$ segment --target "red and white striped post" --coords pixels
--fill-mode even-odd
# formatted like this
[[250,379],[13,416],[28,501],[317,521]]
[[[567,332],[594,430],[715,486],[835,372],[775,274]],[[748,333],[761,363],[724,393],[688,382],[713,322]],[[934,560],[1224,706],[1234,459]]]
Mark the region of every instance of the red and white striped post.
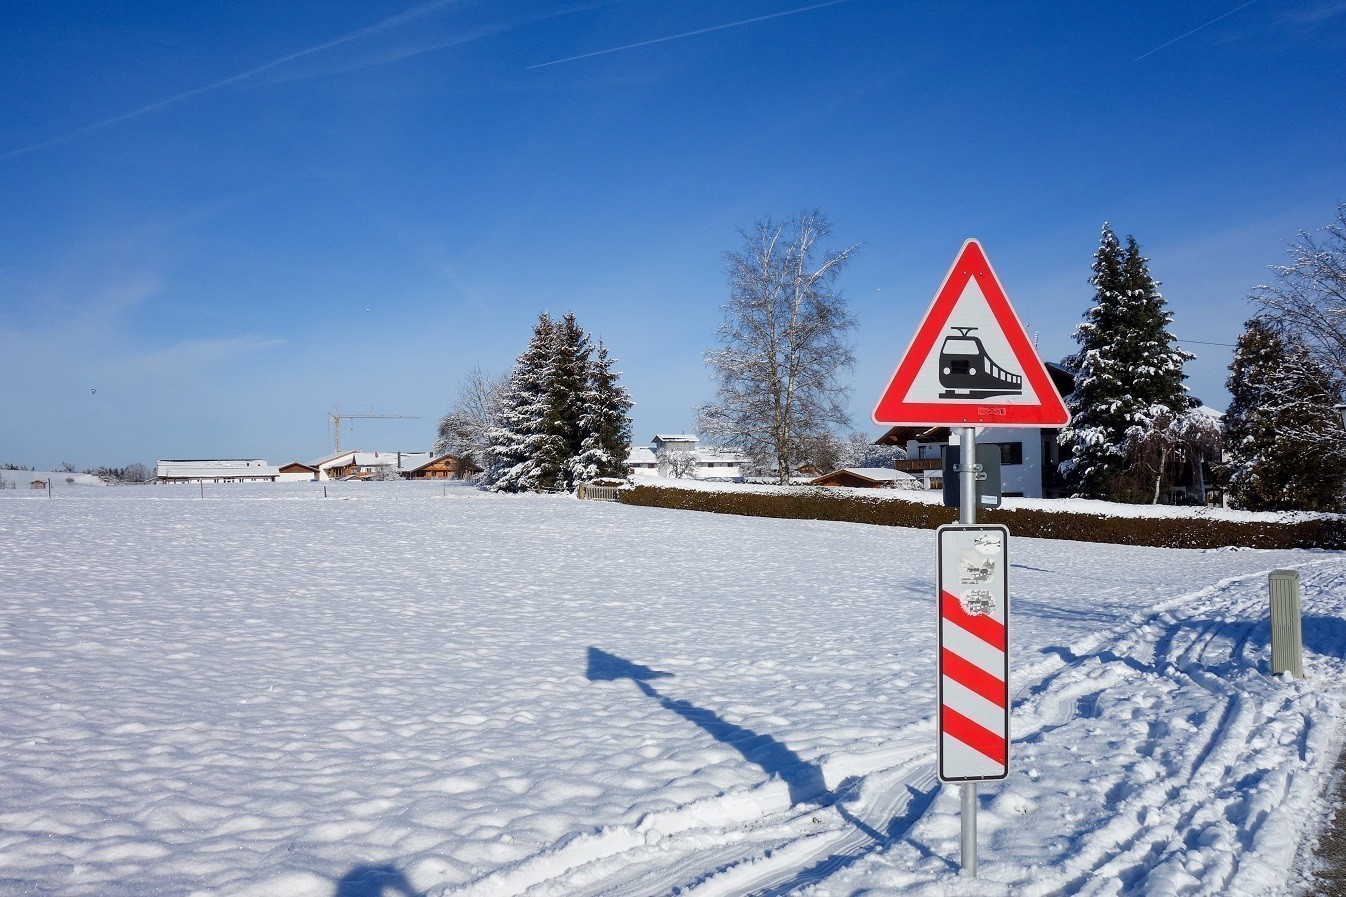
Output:
[[[1001,780],[1007,776],[1009,739],[1007,529],[1002,526],[975,524],[977,465],[963,460],[959,472],[961,483],[960,523],[940,528],[937,538],[937,572],[939,603],[937,674],[938,687],[937,740],[938,774],[941,781],[961,784],[961,847],[963,871],[975,878],[977,867],[976,832],[976,782]],[[961,459],[976,459],[974,428],[962,428]]]

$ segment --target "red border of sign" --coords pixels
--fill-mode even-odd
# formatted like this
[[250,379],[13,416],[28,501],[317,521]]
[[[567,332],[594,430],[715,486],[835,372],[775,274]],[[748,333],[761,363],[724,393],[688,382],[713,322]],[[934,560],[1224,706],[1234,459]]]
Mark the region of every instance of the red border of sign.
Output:
[[[938,595],[936,615],[937,637],[936,666],[937,699],[936,708],[936,739],[937,779],[947,783],[969,783],[1004,780],[1009,776],[1011,743],[1010,724],[1011,703],[1009,692],[1010,670],[1009,642],[1010,628],[1010,596],[1008,576],[1009,562],[1009,530],[1002,524],[949,524],[937,528],[936,561],[936,586]],[[945,733],[944,680],[944,617],[942,606],[944,593],[943,560],[944,547],[943,536],[946,531],[967,531],[971,530],[1000,532],[1004,541],[1004,564],[1000,574],[1004,592],[1004,617],[1003,626],[1004,648],[1003,703],[1005,709],[1003,738],[1005,755],[1004,770],[1001,774],[990,776],[946,776],[944,770],[943,737]]]
[[[980,244],[976,239],[969,239],[964,244],[873,413],[874,423],[883,425],[1064,426],[1071,417],[1011,305]],[[999,405],[992,400],[977,401],[905,402],[901,399],[910,389],[917,374],[945,329],[948,321],[969,280],[975,279],[1026,378],[1039,398],[1039,405]]]

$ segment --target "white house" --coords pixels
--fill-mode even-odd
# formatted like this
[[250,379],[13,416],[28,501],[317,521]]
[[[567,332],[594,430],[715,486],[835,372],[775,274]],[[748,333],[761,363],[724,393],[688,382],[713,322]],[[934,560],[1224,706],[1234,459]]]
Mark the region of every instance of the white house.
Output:
[[[987,427],[977,437],[977,443],[999,445],[1001,456],[1002,494],[1008,497],[1056,498],[1065,495],[1063,480],[1056,470],[1065,456],[1057,442],[1060,429],[1025,427]],[[895,462],[895,469],[922,477],[927,488],[942,488],[942,452],[946,446],[957,443],[949,427],[929,427],[896,426],[877,440],[876,444],[904,446],[908,459]],[[1074,388],[1074,376],[1059,365],[1050,362],[1044,365],[1058,393],[1066,397]]]
[[[1056,468],[1061,459],[1061,451],[1056,441],[1057,430],[1045,428],[997,428],[985,428],[977,439],[978,445],[997,445],[1000,451],[1002,486],[1002,495],[1009,497],[1051,497],[1057,482]],[[905,444],[908,459],[895,462],[895,469],[922,477],[927,488],[940,488],[942,484],[942,454],[947,446],[958,443],[948,427],[923,428],[895,427],[880,440],[890,440],[884,444]]]
[[743,475],[742,468],[747,459],[737,452],[710,447],[702,447],[697,436],[689,434],[655,434],[649,446],[634,446],[625,463],[633,477],[679,477],[705,479],[740,479]]
[[161,484],[214,483],[239,483],[276,482],[279,475],[278,468],[259,459],[188,459],[184,460],[160,460],[156,462],[156,482]]

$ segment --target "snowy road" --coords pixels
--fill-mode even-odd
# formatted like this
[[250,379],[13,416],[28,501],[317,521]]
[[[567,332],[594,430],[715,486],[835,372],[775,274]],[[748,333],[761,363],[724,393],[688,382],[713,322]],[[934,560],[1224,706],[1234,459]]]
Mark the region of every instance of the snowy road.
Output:
[[[1009,781],[981,788],[981,879],[959,879],[957,793],[933,779],[933,533],[852,525],[698,515],[547,497],[507,498],[419,484],[337,484],[322,493],[307,485],[208,489],[62,489],[53,501],[21,495],[0,498],[0,894],[112,895],[161,893],[347,897],[384,893],[440,895],[1075,894],[1288,893],[1296,852],[1321,816],[1320,792],[1345,733],[1346,555],[1325,552],[1171,551],[1017,539],[1011,543],[1013,740]],[[1270,680],[1265,572],[1288,566],[1302,570],[1307,681]]]

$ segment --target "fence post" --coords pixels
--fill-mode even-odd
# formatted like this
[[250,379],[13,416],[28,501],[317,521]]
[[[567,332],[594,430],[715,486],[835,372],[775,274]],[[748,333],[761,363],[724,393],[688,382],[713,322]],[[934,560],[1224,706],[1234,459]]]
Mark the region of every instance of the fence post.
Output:
[[1272,655],[1271,672],[1273,677],[1289,670],[1296,678],[1304,678],[1302,663],[1302,634],[1299,574],[1294,570],[1276,570],[1269,574]]

